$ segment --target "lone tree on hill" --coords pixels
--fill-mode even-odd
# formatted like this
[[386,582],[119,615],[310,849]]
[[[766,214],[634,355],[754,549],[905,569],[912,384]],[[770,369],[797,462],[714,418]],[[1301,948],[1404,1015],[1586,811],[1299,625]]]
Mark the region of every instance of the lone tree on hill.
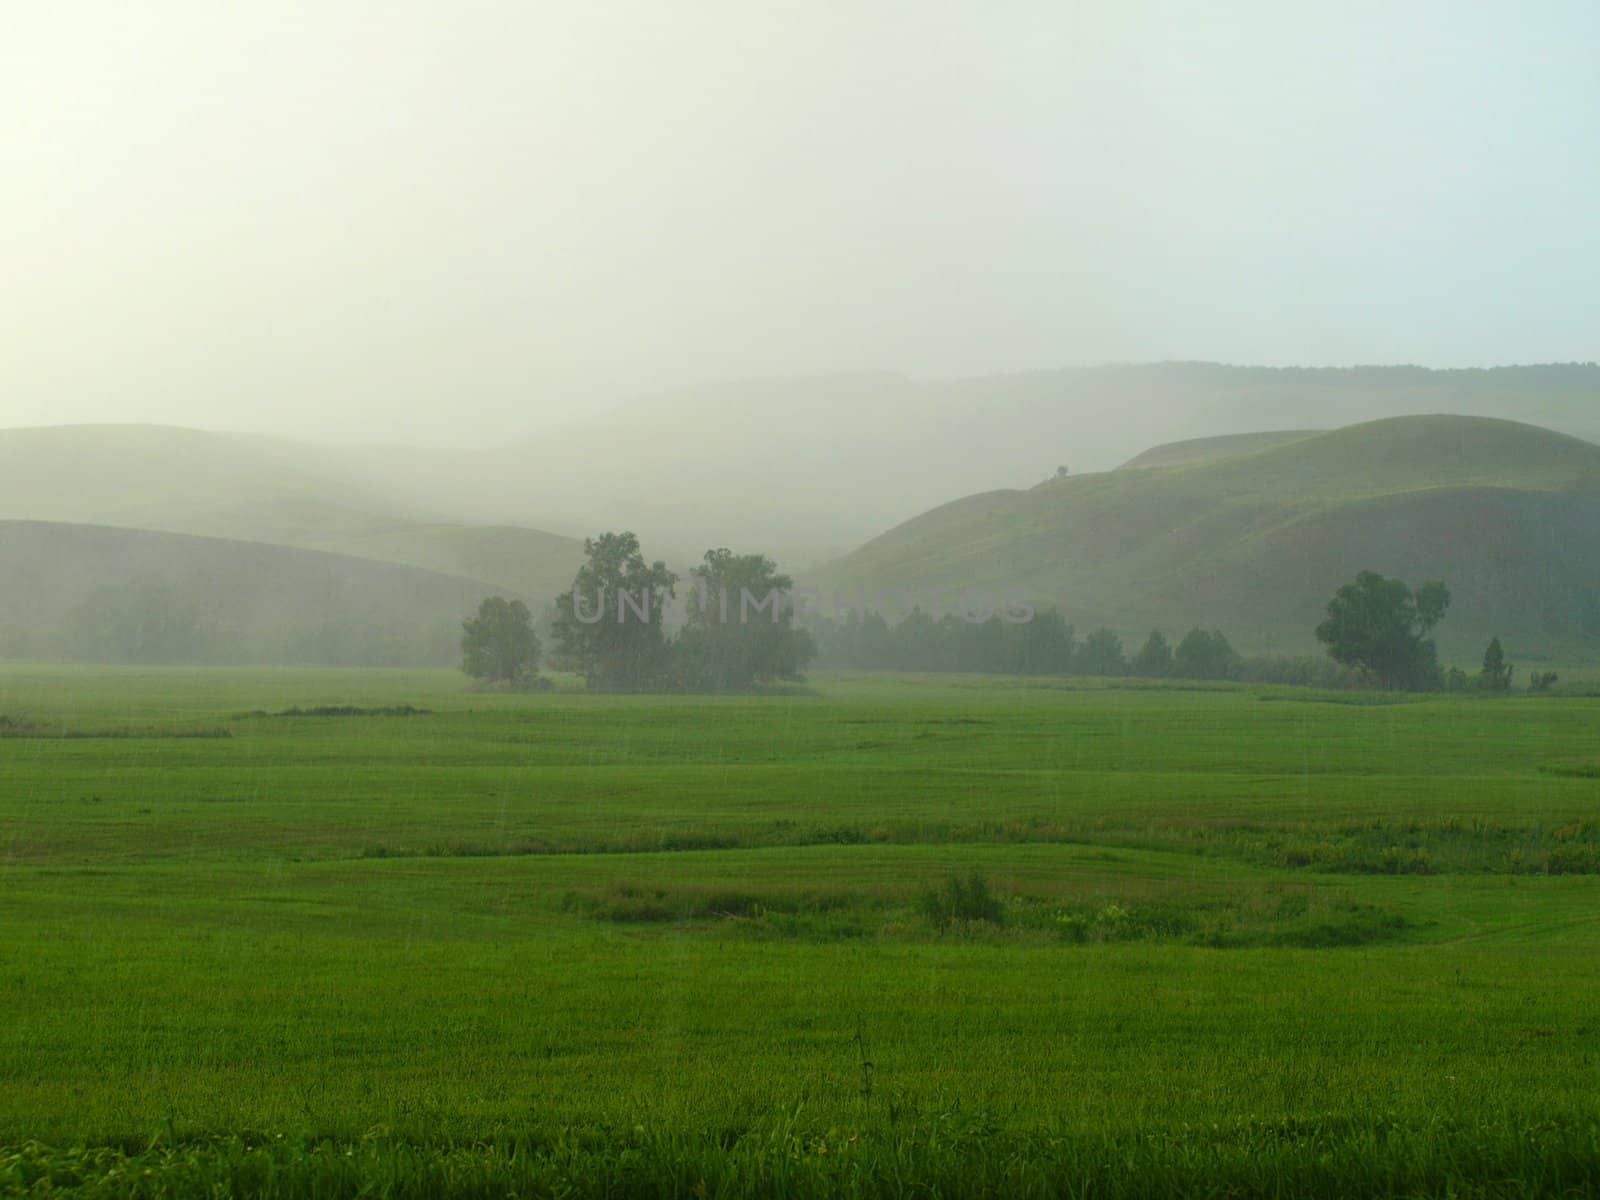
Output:
[[476,617],[464,620],[462,637],[463,671],[469,676],[487,683],[504,683],[514,689],[526,688],[536,678],[541,658],[540,642],[532,627],[530,610],[523,602],[496,596],[483,599]]
[[1316,635],[1336,661],[1356,669],[1367,679],[1391,690],[1427,690],[1441,686],[1443,676],[1438,663],[1435,643],[1426,636],[1442,619],[1450,604],[1450,594],[1443,582],[1428,582],[1413,591],[1404,582],[1363,570],[1354,582],[1341,587],[1327,606],[1327,617],[1316,629]]

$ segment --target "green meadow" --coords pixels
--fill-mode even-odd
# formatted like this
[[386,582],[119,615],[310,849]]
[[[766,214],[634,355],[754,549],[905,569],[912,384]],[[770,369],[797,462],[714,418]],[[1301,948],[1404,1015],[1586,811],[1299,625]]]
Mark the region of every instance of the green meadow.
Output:
[[[1579,1195],[1600,1188],[1600,697],[1420,698],[1227,685],[1133,686],[1079,680],[821,675],[791,692],[742,698],[473,693],[449,672],[0,667],[0,1193],[25,1195],[1084,1195]],[[953,880],[982,887],[989,907],[939,913]]]

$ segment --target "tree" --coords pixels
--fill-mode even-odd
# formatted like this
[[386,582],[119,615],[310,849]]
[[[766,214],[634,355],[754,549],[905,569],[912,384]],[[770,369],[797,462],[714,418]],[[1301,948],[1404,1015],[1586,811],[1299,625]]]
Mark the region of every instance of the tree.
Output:
[[503,683],[515,690],[527,687],[536,679],[541,659],[541,644],[533,629],[530,610],[523,601],[494,596],[483,599],[476,617],[462,621],[462,670],[470,677],[492,684]]
[[666,666],[666,641],[661,624],[667,600],[675,595],[677,576],[660,561],[646,564],[635,534],[609,532],[585,541],[586,562],[577,572],[572,589],[557,599],[557,614],[553,627],[558,650],[585,678],[590,687],[603,690],[639,690],[659,683]]
[[940,626],[929,614],[918,606],[892,627],[893,651],[892,664],[896,669],[910,671],[935,671],[949,669],[944,660],[944,640]]
[[1137,676],[1152,678],[1160,678],[1171,674],[1173,663],[1173,651],[1167,640],[1159,630],[1154,630],[1131,662],[1131,673]]
[[1366,680],[1393,690],[1428,690],[1442,685],[1435,643],[1426,636],[1442,619],[1450,604],[1450,594],[1442,582],[1425,583],[1414,592],[1404,582],[1363,570],[1354,582],[1341,587],[1327,606],[1327,618],[1316,627],[1316,635],[1335,660],[1358,670]]
[[1497,635],[1491,641],[1485,651],[1482,673],[1480,677],[1481,685],[1484,689],[1493,692],[1510,692],[1512,684],[1512,678],[1515,668],[1506,662],[1502,645]]
[[761,555],[735,555],[726,549],[707,551],[701,564],[692,569],[687,622],[675,650],[682,684],[718,691],[741,691],[771,681],[798,679],[817,651],[811,635],[793,625],[792,578],[778,572],[775,562]]
[[1080,674],[1105,676],[1122,675],[1127,669],[1122,642],[1116,633],[1107,628],[1101,628],[1088,635],[1074,657],[1074,670]]
[[1173,674],[1181,678],[1202,680],[1225,679],[1233,676],[1239,664],[1239,657],[1222,631],[1207,632],[1198,628],[1190,630],[1180,642],[1174,653]]
[[1048,608],[1035,613],[1030,621],[1007,627],[1009,651],[1007,668],[1013,673],[1043,675],[1066,674],[1071,671],[1075,645],[1075,630],[1055,608]]

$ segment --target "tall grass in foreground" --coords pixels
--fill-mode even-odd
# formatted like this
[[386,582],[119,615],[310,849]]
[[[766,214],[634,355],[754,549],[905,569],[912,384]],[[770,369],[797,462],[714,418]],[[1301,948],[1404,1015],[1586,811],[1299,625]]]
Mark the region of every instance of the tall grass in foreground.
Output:
[[953,1113],[935,1123],[869,1132],[808,1128],[799,1118],[762,1132],[558,1131],[542,1138],[471,1145],[420,1146],[373,1137],[354,1144],[240,1137],[137,1148],[101,1147],[54,1149],[32,1143],[0,1153],[0,1191],[7,1195],[123,1197],[621,1197],[1086,1197],[1219,1196],[1350,1197],[1508,1197],[1593,1195],[1600,1187],[1600,1124],[1579,1120],[1512,1127],[1441,1124],[1415,1126],[1334,1118],[1157,1131],[1121,1137],[1005,1132],[978,1114]]

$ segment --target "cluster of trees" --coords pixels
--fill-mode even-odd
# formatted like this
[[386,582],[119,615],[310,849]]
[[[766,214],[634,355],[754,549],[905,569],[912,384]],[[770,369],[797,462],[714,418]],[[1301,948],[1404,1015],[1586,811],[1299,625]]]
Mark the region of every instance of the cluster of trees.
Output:
[[[647,562],[633,532],[609,533],[585,541],[585,561],[568,592],[559,597],[552,626],[552,665],[581,674],[590,688],[609,691],[685,690],[704,691],[743,691],[782,680],[798,680],[817,651],[812,637],[793,622],[792,579],[762,554],[738,555],[726,549],[709,550],[690,574],[681,611],[677,605],[679,578],[660,561]],[[484,682],[519,688],[537,686],[543,651],[528,608],[521,602],[491,596],[462,628],[463,671]]]
[[[1364,570],[1352,583],[1342,586],[1329,603],[1326,618],[1315,631],[1333,659],[1354,669],[1366,683],[1392,690],[1510,693],[1516,668],[1507,661],[1499,637],[1492,638],[1485,651],[1480,672],[1473,676],[1458,667],[1442,668],[1434,641],[1428,636],[1447,613],[1452,598],[1444,582],[1428,582],[1414,590],[1401,581]],[[1555,672],[1535,672],[1530,681],[1530,691],[1547,692],[1559,681]]]
[[1080,640],[1074,627],[1054,608],[1046,608],[1024,623],[1004,623],[997,615],[977,623],[951,613],[937,620],[919,608],[894,625],[880,614],[851,611],[841,622],[819,617],[813,622],[823,664],[843,668],[1034,675],[1085,675],[1208,680],[1238,677],[1246,664],[1221,631],[1191,630],[1174,646],[1161,631],[1153,631],[1139,649],[1130,655],[1118,633],[1108,628],[1095,629]]

